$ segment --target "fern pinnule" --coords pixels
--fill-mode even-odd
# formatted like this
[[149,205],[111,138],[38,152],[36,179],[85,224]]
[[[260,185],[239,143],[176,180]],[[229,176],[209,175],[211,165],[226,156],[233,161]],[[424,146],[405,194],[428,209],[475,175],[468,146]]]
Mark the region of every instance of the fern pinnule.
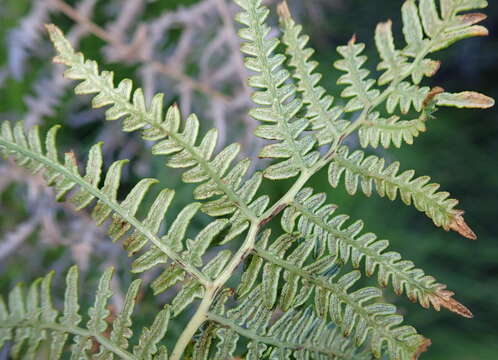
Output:
[[347,226],[346,222],[350,219],[345,215],[336,215],[337,206],[330,204],[325,204],[326,194],[313,194],[312,189],[306,188],[300,192],[292,205],[284,211],[282,219],[282,228],[290,234],[295,234],[313,243],[321,257],[331,257],[343,264],[351,262],[354,268],[359,268],[363,259],[365,263],[365,272],[369,277],[377,273],[379,283],[383,288],[391,282],[395,292],[399,295],[405,293],[411,301],[418,302],[425,308],[432,306],[439,311],[441,306],[446,308],[465,317],[473,317],[472,313],[464,306],[452,298],[453,293],[447,290],[445,285],[437,282],[435,278],[426,274],[411,261],[403,260],[399,253],[392,251],[387,251],[390,243],[386,240],[380,240],[374,233],[362,233],[364,226],[363,221],[356,221]]
[[414,139],[427,130],[426,123],[431,116],[426,110],[417,119],[409,120],[402,120],[397,116],[393,116],[387,119],[381,118],[378,112],[370,114],[364,125],[358,130],[358,137],[360,141],[360,145],[364,148],[371,146],[375,148],[381,145],[385,148],[389,148],[392,144],[399,149],[403,143],[411,145]]
[[[13,341],[13,358],[38,359],[41,351],[48,351],[47,357],[55,360],[63,358],[65,352],[71,352],[71,358],[86,358],[94,356],[111,360],[115,358],[130,360],[162,359],[166,351],[163,345],[157,346],[166,333],[170,316],[169,306],[159,311],[150,330],[145,328],[138,344],[131,351],[129,341],[133,334],[131,329],[132,321],[131,317],[135,304],[141,281],[136,279],[128,289],[122,310],[116,314],[109,337],[106,333],[110,326],[108,302],[112,294],[110,287],[113,269],[108,267],[100,279],[93,306],[88,311],[88,321],[85,327],[82,323],[78,295],[79,272],[75,265],[67,272],[63,314],[54,308],[51,298],[51,284],[53,272],[42,278],[35,280],[29,288],[28,294],[24,295],[21,285],[16,286],[9,294],[8,308],[0,296],[0,345],[9,340]],[[92,349],[92,342],[98,342],[100,349],[96,355]],[[72,342],[70,349],[66,345],[71,336]],[[24,343],[27,348],[23,351]]]
[[433,221],[436,226],[441,227],[447,231],[452,230],[467,238],[475,240],[476,236],[463,219],[463,211],[455,209],[459,201],[449,198],[449,193],[438,191],[440,184],[429,183],[430,178],[426,176],[416,178],[413,169],[399,173],[400,164],[395,162],[386,167],[384,159],[371,155],[367,157],[361,150],[350,153],[348,147],[341,147],[329,168],[329,182],[333,187],[337,187],[343,175],[345,179],[345,186],[348,193],[354,195],[359,189],[366,195],[370,197],[374,188],[381,197],[387,196],[391,200],[395,200],[399,191],[401,200],[407,205],[412,205],[418,210],[425,213]]
[[347,45],[338,47],[338,52],[344,58],[334,63],[334,67],[346,73],[338,79],[338,84],[347,86],[342,92],[341,97],[350,99],[344,108],[344,112],[352,112],[364,109],[369,109],[373,107],[375,101],[380,94],[380,91],[374,87],[376,81],[369,77],[370,72],[362,67],[368,58],[362,54],[365,48],[365,44],[361,43],[357,43],[356,36],[353,36]]

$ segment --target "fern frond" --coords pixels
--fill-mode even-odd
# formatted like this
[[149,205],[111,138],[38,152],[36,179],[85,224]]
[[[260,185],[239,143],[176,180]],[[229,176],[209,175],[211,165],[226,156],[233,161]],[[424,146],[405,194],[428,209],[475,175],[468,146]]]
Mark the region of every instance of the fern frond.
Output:
[[452,298],[453,292],[446,290],[446,285],[437,282],[435,278],[425,274],[423,270],[415,267],[413,262],[402,259],[399,253],[387,250],[390,243],[386,240],[380,240],[374,233],[362,233],[364,226],[363,221],[356,221],[347,226],[349,215],[335,215],[337,206],[330,204],[325,204],[326,194],[314,194],[310,188],[301,191],[292,205],[284,211],[282,219],[282,227],[289,233],[303,238],[312,243],[317,253],[322,255],[324,263],[328,262],[327,258],[336,258],[344,264],[350,261],[355,268],[359,268],[363,260],[365,260],[365,273],[369,276],[373,276],[377,270],[378,283],[385,288],[391,280],[395,293],[400,295],[406,292],[407,297],[414,302],[418,301],[425,308],[432,306],[439,311],[442,306],[464,317],[472,317],[472,313],[464,306]]
[[[261,289],[257,287],[236,307],[226,311],[224,304],[218,304],[218,309],[209,313],[208,318],[213,324],[208,335],[212,338],[214,333],[218,339],[217,350],[214,359],[230,359],[234,357],[235,350],[241,336],[249,340],[248,351],[244,358],[248,360],[258,360],[262,358],[285,359],[292,357],[298,359],[350,359],[363,360],[370,359],[372,355],[368,352],[358,350],[350,338],[344,337],[335,326],[313,315],[313,311],[309,308],[300,311],[294,310],[284,312],[276,322],[272,321],[274,313],[267,308],[262,299]],[[199,341],[203,341],[203,336]]]
[[426,176],[414,178],[415,172],[410,170],[399,173],[400,164],[395,162],[385,168],[385,160],[372,155],[367,157],[361,150],[350,153],[346,146],[340,148],[329,167],[329,182],[333,187],[337,187],[343,175],[345,179],[345,186],[348,193],[354,195],[360,186],[362,192],[370,197],[374,188],[381,197],[387,196],[391,200],[395,200],[399,191],[401,200],[407,205],[413,204],[416,209],[424,213],[433,220],[434,224],[446,230],[453,230],[470,239],[476,240],[476,236],[463,219],[463,211],[455,209],[459,201],[449,198],[450,193],[437,191],[441,185],[429,183],[430,177]]
[[[397,312],[395,306],[374,302],[381,299],[382,293],[379,288],[369,287],[352,292],[348,291],[361,277],[359,270],[337,277],[339,268],[334,253],[328,255],[326,238],[321,238],[307,236],[295,246],[297,238],[290,234],[279,237],[270,247],[265,243],[257,243],[251,266],[257,276],[259,271],[262,277],[261,284],[257,286],[263,306],[271,310],[278,299],[278,307],[285,311],[303,306],[312,297],[314,304],[313,313],[320,318],[325,320],[329,319],[341,329],[344,336],[352,336],[359,347],[365,343],[369,334],[372,338],[372,350],[376,356],[380,356],[381,343],[385,340],[390,348],[391,359],[410,359],[409,354],[413,354],[423,341],[413,328],[405,326],[397,327],[403,320],[393,315]],[[237,295],[243,296],[251,289],[251,285],[245,284],[246,279],[242,279],[243,292]],[[254,264],[260,264],[259,269],[254,269]],[[397,336],[406,331],[406,336]]]
[[[54,272],[33,282],[26,296],[21,285],[16,286],[9,294],[8,308],[0,296],[0,330],[0,348],[7,341],[13,341],[11,355],[16,359],[38,359],[41,351],[48,351],[47,358],[55,360],[61,359],[69,348],[67,344],[70,337],[72,344],[70,348],[71,359],[85,359],[94,358],[111,360],[115,358],[130,360],[148,360],[158,353],[157,344],[164,338],[168,325],[170,310],[166,307],[158,313],[150,330],[144,329],[138,345],[131,351],[129,347],[129,340],[133,334],[131,328],[132,322],[131,317],[136,301],[136,296],[140,286],[140,280],[135,280],[128,290],[123,308],[112,323],[112,330],[109,338],[106,332],[110,328],[108,302],[111,296],[110,283],[113,272],[112,268],[107,269],[102,276],[96,293],[94,306],[88,311],[89,320],[86,327],[81,324],[82,320],[78,297],[78,283],[79,273],[77,267],[72,267],[67,274],[63,314],[54,308],[51,297],[51,283]],[[100,351],[96,354],[92,352],[92,342],[99,344]],[[161,353],[165,355],[164,348]]]
[[402,120],[397,116],[393,116],[387,119],[381,118],[379,112],[375,112],[370,114],[365,124],[359,129],[358,134],[361,146],[365,148],[369,146],[376,148],[381,145],[385,148],[389,148],[393,143],[395,147],[400,148],[403,142],[409,144],[413,144],[413,139],[419,136],[421,133],[426,131],[426,123],[430,116],[427,112],[423,112],[419,118],[411,120]]
[[258,172],[244,182],[250,166],[250,160],[246,159],[233,165],[240,150],[239,144],[232,144],[216,155],[214,153],[217,142],[218,132],[212,128],[204,137],[199,139],[199,121],[195,115],[188,116],[182,127],[181,117],[176,104],[169,108],[165,117],[163,117],[163,94],[158,94],[153,99],[151,105],[147,107],[142,89],[132,90],[132,82],[128,79],[123,80],[115,87],[113,81],[113,73],[106,71],[100,73],[96,61],[86,60],[81,53],[76,53],[59,29],[53,25],[47,25],[48,32],[59,54],[54,61],[70,67],[65,73],[66,78],[83,81],[74,89],[77,94],[98,94],[93,98],[92,107],[97,108],[112,105],[106,112],[106,120],[123,119],[123,130],[127,132],[142,130],[142,137],[149,141],[158,141],[153,148],[154,155],[170,155],[166,165],[173,168],[189,169],[183,175],[183,182],[198,184],[193,196],[198,200],[203,200],[202,210],[212,216],[222,216],[236,213],[234,218],[242,217],[238,223],[234,221],[234,232],[240,232],[246,220],[253,220],[266,209],[267,201],[265,197],[254,200],[263,176]]
[[343,113],[342,109],[338,106],[333,106],[334,100],[319,83],[322,77],[316,70],[318,63],[310,60],[315,51],[311,48],[307,48],[309,36],[302,34],[302,26],[297,24],[292,17],[286,1],[280,4],[278,8],[283,35],[282,39],[287,48],[287,54],[290,56],[289,65],[294,68],[293,77],[297,79],[298,83],[298,91],[302,92],[303,102],[307,105],[306,116],[310,121],[320,146],[331,143],[341,134],[348,122],[344,120],[340,119]]
[[[111,165],[104,180],[104,185],[100,187],[102,168],[102,144],[94,145],[90,151],[85,177],[80,175],[74,153],[66,153],[64,165],[58,160],[56,140],[57,125],[48,131],[45,143],[46,150],[42,149],[38,127],[31,128],[26,138],[21,121],[12,129],[8,122],[4,122],[1,129],[0,140],[0,154],[14,158],[17,163],[34,173],[42,172],[49,185],[55,187],[56,197],[59,201],[66,197],[79,211],[89,206],[96,200],[96,204],[92,211],[92,217],[98,225],[102,225],[107,219],[111,219],[107,234],[115,241],[123,239],[123,245],[130,255],[143,252],[132,264],[132,271],[138,273],[149,270],[159,265],[166,265],[166,269],[152,284],[155,293],[162,293],[182,280],[183,287],[172,303],[172,313],[176,316],[197,298],[202,297],[205,286],[218,276],[231,257],[231,252],[227,250],[221,252],[207,263],[203,264],[202,257],[210,245],[227,228],[228,220],[224,219],[214,220],[198,233],[194,239],[185,239],[187,229],[201,205],[197,203],[188,204],[177,216],[164,236],[158,235],[164,217],[174,197],[174,191],[167,189],[161,191],[151,206],[145,219],[141,222],[135,216],[144,197],[155,179],[143,179],[134,187],[122,202],[117,201],[117,193],[120,182],[121,170],[125,161],[117,161]],[[233,233],[229,232],[221,240],[222,244],[233,238]]]
[[291,77],[290,73],[282,67],[286,59],[284,55],[274,53],[279,44],[278,38],[267,38],[270,28],[265,22],[270,11],[263,5],[261,0],[236,0],[237,4],[244,10],[237,15],[237,20],[246,27],[239,31],[239,36],[245,41],[240,50],[248,56],[245,60],[246,68],[257,73],[249,78],[249,85],[260,90],[254,93],[252,99],[258,106],[250,111],[250,115],[257,120],[271,125],[261,125],[255,130],[255,135],[264,139],[279,141],[264,147],[258,156],[263,158],[280,159],[285,159],[269,167],[264,172],[265,177],[272,179],[284,179],[293,177],[315,164],[319,157],[318,152],[312,150],[317,140],[311,135],[302,134],[309,126],[309,120],[305,118],[295,119],[296,115],[302,109],[303,103],[297,96],[297,91],[293,83],[289,81]]

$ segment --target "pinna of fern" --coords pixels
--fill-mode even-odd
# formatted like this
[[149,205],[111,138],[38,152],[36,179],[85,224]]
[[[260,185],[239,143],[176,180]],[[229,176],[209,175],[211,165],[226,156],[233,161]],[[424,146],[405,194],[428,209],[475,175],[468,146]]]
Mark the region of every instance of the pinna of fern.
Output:
[[[296,240],[299,235],[285,234],[268,245],[268,234],[257,243],[253,258],[241,281],[237,294],[245,298],[258,294],[262,306],[272,309],[278,301],[277,307],[287,314],[291,313],[311,302],[313,306],[307,311],[311,311],[320,319],[329,320],[339,328],[344,336],[351,336],[359,347],[366,344],[377,358],[382,355],[382,344],[387,344],[390,359],[408,359],[422,347],[426,340],[412,327],[402,324],[403,318],[396,314],[396,306],[381,302],[382,291],[378,288],[367,287],[352,291],[351,290],[361,277],[360,271],[354,271],[338,276],[340,267],[336,257],[326,251],[316,254],[317,244],[310,236],[300,241]],[[261,272],[261,284],[254,283]],[[297,241],[298,245],[294,248]]]

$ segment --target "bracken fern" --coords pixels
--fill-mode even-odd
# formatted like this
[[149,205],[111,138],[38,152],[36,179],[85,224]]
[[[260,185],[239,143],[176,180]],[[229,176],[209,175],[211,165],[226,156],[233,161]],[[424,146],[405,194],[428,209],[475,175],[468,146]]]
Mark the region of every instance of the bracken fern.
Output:
[[[391,21],[377,25],[375,42],[380,58],[377,79],[365,67],[364,45],[354,38],[337,50],[341,58],[333,66],[342,72],[337,84],[345,86],[339,103],[320,84],[321,78],[301,26],[295,23],[285,2],[278,6],[285,55],[278,52],[280,39],[269,36],[268,10],[260,0],[235,0],[242,9],[236,19],[243,25],[240,34],[246,67],[254,73],[247,81],[254,89],[251,116],[260,123],[254,134],[268,141],[258,156],[275,160],[261,171],[250,173],[251,159],[238,159],[240,146],[234,143],[216,153],[218,131],[213,129],[199,135],[200,122],[194,114],[183,120],[176,104],[163,113],[163,96],[158,93],[148,105],[141,89],[135,89],[128,78],[115,85],[112,72],[99,70],[96,63],[75,52],[58,27],[46,26],[58,53],[55,61],[67,66],[65,77],[80,81],[75,90],[79,94],[91,94],[93,108],[106,107],[106,120],[122,120],[123,132],[140,131],[142,139],[153,142],[152,154],[166,156],[167,167],[183,169],[183,182],[197,184],[193,192],[194,202],[183,208],[169,225],[163,220],[175,196],[172,189],[161,190],[143,218],[138,216],[144,198],[156,179],[143,179],[120,201],[117,197],[124,160],[112,163],[103,177],[103,156],[100,142],[90,149],[84,175],[74,154],[68,151],[60,161],[56,141],[57,125],[42,138],[37,127],[25,130],[22,123],[1,125],[0,152],[34,174],[42,173],[48,185],[54,187],[57,201],[70,201],[78,211],[92,207],[91,214],[97,225],[108,224],[108,236],[114,241],[121,240],[127,253],[137,256],[131,269],[135,274],[162,267],[162,273],[151,283],[155,295],[177,286],[176,296],[158,313],[150,328],[143,329],[136,346],[129,346],[132,335],[132,315],[141,281],[131,283],[122,308],[109,325],[110,269],[103,273],[86,325],[82,325],[78,301],[78,269],[69,269],[62,316],[52,305],[50,290],[51,274],[33,282],[25,296],[20,285],[8,295],[8,306],[0,298],[0,346],[10,341],[13,358],[61,358],[65,352],[71,353],[71,359],[233,359],[367,359],[384,357],[393,360],[416,359],[431,343],[412,327],[404,324],[395,306],[384,302],[380,287],[354,287],[362,275],[362,261],[365,275],[376,276],[381,287],[391,284],[395,292],[427,308],[446,308],[469,319],[473,314],[453,297],[454,293],[395,251],[388,250],[389,242],[364,231],[364,223],[336,213],[337,205],[327,204],[327,197],[306,186],[309,179],[326,166],[331,187],[338,187],[343,177],[346,190],[352,196],[360,190],[369,197],[374,192],[393,201],[399,195],[403,202],[426,214],[439,228],[453,230],[470,239],[476,238],[453,199],[427,176],[416,177],[413,170],[401,171],[399,162],[388,164],[381,157],[366,154],[373,148],[412,144],[440,106],[487,108],[495,101],[476,92],[449,93],[440,88],[420,85],[424,77],[434,76],[441,64],[429,56],[459,40],[488,34],[486,29],[476,24],[486,16],[466,11],[487,7],[484,0],[406,0],[402,6],[403,32],[406,44],[401,50],[395,47]],[[197,308],[169,355],[163,343],[170,322],[190,305]],[[285,195],[274,202],[259,189],[264,178],[275,180],[295,178]],[[192,238],[186,235],[193,218],[201,211],[212,220]],[[245,267],[236,290],[225,286],[244,262]],[[350,149],[343,141],[356,133],[364,150]],[[274,234],[265,227],[281,213],[281,233]],[[231,242],[240,242],[235,251],[217,247]],[[342,266],[349,263],[357,270],[345,271]],[[217,251],[215,256],[205,256],[210,249]]]

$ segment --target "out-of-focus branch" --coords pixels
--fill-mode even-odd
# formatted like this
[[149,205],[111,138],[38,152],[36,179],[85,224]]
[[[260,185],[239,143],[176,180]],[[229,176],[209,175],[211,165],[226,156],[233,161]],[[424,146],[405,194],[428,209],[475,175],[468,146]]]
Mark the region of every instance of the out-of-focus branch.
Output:
[[0,262],[8,257],[22,245],[33,232],[35,228],[38,224],[38,219],[33,217],[29,220],[16,227],[16,229],[12,232],[7,234],[4,239],[0,243]]
[[96,36],[120,50],[135,56],[135,59],[146,63],[152,67],[157,71],[165,75],[194,89],[216,98],[224,102],[230,102],[230,98],[218,91],[205,84],[199,82],[195,80],[183,73],[178,71],[172,67],[154,60],[147,56],[145,56],[143,52],[139,51],[132,46],[127,45],[108,33],[105,29],[96,24],[88,18],[82,15],[76,10],[62,0],[52,0],[52,4],[60,11],[76,22],[86,27],[92,33]]

